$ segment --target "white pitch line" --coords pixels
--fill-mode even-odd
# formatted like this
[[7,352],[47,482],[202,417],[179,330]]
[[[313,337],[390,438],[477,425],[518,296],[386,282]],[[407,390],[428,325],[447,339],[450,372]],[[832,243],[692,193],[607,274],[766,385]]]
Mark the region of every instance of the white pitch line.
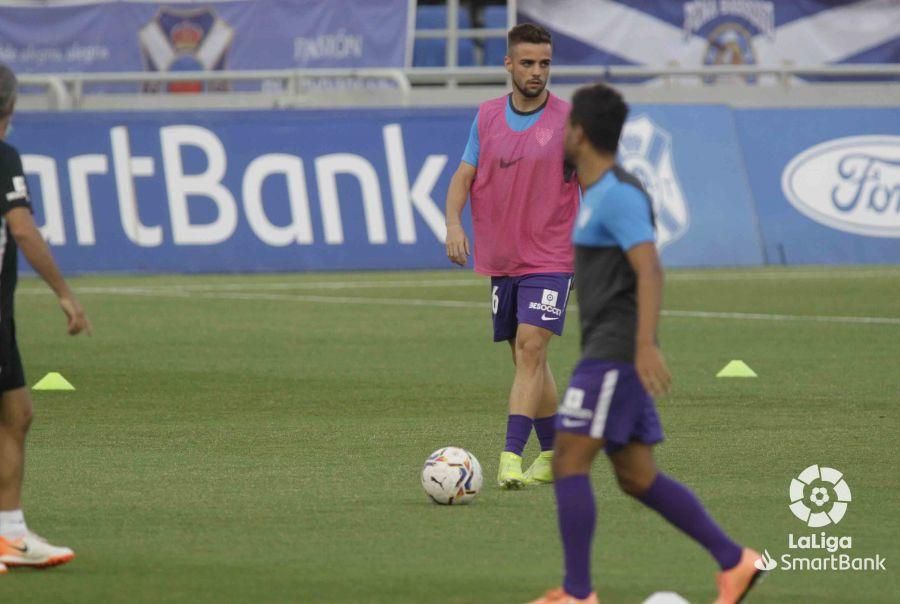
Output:
[[716,273],[691,273],[667,272],[664,277],[668,281],[736,281],[759,280],[783,280],[788,281],[797,279],[808,280],[843,279],[873,279],[877,278],[890,279],[900,279],[900,271],[890,269],[886,270],[876,270],[850,271],[846,270],[830,271],[783,271],[761,272],[753,271],[728,273],[730,274]]
[[198,293],[190,297],[207,299],[248,300],[291,301],[315,303],[368,305],[403,306],[436,307],[445,308],[475,308],[490,311],[490,302],[472,302],[464,301],[393,298],[340,297],[308,295],[235,293],[222,294],[214,293]]
[[[489,282],[486,278],[482,280],[462,279],[451,280],[439,279],[376,281],[358,281],[278,282],[211,283],[207,284],[176,284],[128,286],[90,286],[77,288],[78,292],[93,293],[105,293],[114,290],[139,290],[149,292],[169,292],[173,291],[192,292],[206,292],[254,290],[269,290],[273,291],[288,290],[332,290],[355,289],[383,289],[413,287],[470,287],[474,286],[489,287]],[[43,292],[43,288],[36,287],[32,288],[19,288],[18,292],[27,294]]]
[[800,315],[755,313],[704,311],[663,310],[661,314],[668,317],[685,318],[699,318],[778,321],[795,321],[858,324],[900,325],[900,318],[886,317],[831,316],[817,315]]
[[[320,290],[408,288],[424,287],[437,288],[488,287],[488,277],[478,278],[457,278],[449,279],[435,278],[380,280],[308,281],[252,282],[230,282],[199,284],[155,284],[135,286],[134,290],[169,292],[176,290],[190,292],[207,292],[243,290],[259,291]],[[730,274],[714,273],[691,273],[669,272],[665,277],[667,281],[696,281],[700,282],[769,280],[774,281],[840,279],[900,279],[900,271],[887,270],[831,271],[802,271],[742,272]],[[105,293],[113,289],[128,288],[133,286],[88,286],[77,289],[86,293]],[[18,292],[30,294],[43,289],[23,287]]]
[[[460,308],[486,310],[490,307],[488,301],[482,302],[404,298],[356,297],[338,296],[299,295],[271,293],[237,292],[192,292],[175,289],[169,290],[151,290],[144,288],[114,287],[101,288],[79,289],[79,293],[146,296],[150,297],[193,298],[216,300],[244,300],[289,301],[305,303],[340,304],[348,305],[424,307],[441,308]],[[712,311],[663,310],[661,314],[666,317],[735,320],[818,322],[826,323],[855,324],[900,325],[900,317],[870,317],[848,316],[806,315]],[[32,289],[25,292],[31,294],[50,294],[48,289]],[[569,308],[575,310],[578,306],[572,303]]]

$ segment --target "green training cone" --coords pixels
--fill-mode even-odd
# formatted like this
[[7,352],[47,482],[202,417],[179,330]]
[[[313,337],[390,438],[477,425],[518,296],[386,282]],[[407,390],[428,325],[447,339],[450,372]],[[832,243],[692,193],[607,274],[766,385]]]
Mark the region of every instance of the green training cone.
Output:
[[55,372],[50,372],[37,383],[33,386],[33,390],[56,391],[74,391],[75,387],[59,373]]
[[747,364],[740,360],[732,360],[715,376],[719,378],[728,377],[739,377],[744,378],[753,377],[757,377],[757,375]]

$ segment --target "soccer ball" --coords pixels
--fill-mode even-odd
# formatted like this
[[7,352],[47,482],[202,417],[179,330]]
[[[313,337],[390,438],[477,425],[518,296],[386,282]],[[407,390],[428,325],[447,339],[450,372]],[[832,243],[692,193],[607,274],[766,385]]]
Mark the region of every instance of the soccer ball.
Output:
[[481,489],[483,478],[481,466],[475,456],[462,448],[454,447],[444,447],[431,454],[425,462],[421,476],[421,483],[426,493],[434,502],[445,505],[462,504],[468,503],[473,500]]
[[688,604],[690,603],[678,594],[673,592],[656,592],[643,602],[643,604]]

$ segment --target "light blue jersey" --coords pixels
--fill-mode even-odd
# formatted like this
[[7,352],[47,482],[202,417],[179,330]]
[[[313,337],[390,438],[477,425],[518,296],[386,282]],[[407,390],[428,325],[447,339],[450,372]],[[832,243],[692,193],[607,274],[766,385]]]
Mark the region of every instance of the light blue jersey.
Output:
[[573,242],[577,245],[592,247],[619,247],[625,252],[640,243],[655,241],[654,229],[650,203],[644,191],[627,182],[620,180],[618,170],[609,170],[600,180],[585,190],[579,214],[576,221],[573,237]]
[[583,357],[588,358],[633,363],[637,320],[636,275],[629,262],[627,252],[639,244],[655,242],[651,200],[636,178],[616,165],[584,192],[582,204],[574,228],[576,290],[580,311]]
[[[536,123],[540,118],[546,105],[546,102],[537,109],[531,112],[523,113],[516,110],[512,105],[511,94],[508,97],[505,114],[506,123],[513,131],[521,132],[527,129]],[[471,127],[468,141],[462,157],[463,161],[475,167],[478,165],[479,151],[478,120],[478,113],[476,116]]]

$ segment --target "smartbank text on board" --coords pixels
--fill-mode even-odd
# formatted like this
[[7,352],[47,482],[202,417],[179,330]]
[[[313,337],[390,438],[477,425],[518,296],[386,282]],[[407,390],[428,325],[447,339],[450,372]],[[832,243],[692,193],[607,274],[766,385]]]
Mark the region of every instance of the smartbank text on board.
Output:
[[[62,114],[19,114],[10,142],[22,152],[37,220],[65,270],[179,272],[449,268],[444,249],[443,197],[462,154],[476,109],[428,109],[311,111],[234,111]],[[809,217],[821,162],[831,157],[804,153],[841,136],[892,136],[872,123],[859,130],[860,111],[828,115],[825,124],[809,111],[795,111],[785,125],[778,110],[748,117],[723,106],[679,106],[637,105],[623,133],[620,161],[641,179],[654,199],[662,259],[667,266],[716,266],[759,265],[767,262],[900,262],[900,238],[844,231]],[[887,168],[878,162],[866,177],[865,187],[875,186],[874,173],[884,176],[874,197],[889,195]],[[851,175],[839,184],[841,199],[850,194]],[[782,177],[789,173],[792,188],[782,191]],[[788,197],[788,190],[797,191],[805,206]],[[837,236],[837,244],[821,244]]]

